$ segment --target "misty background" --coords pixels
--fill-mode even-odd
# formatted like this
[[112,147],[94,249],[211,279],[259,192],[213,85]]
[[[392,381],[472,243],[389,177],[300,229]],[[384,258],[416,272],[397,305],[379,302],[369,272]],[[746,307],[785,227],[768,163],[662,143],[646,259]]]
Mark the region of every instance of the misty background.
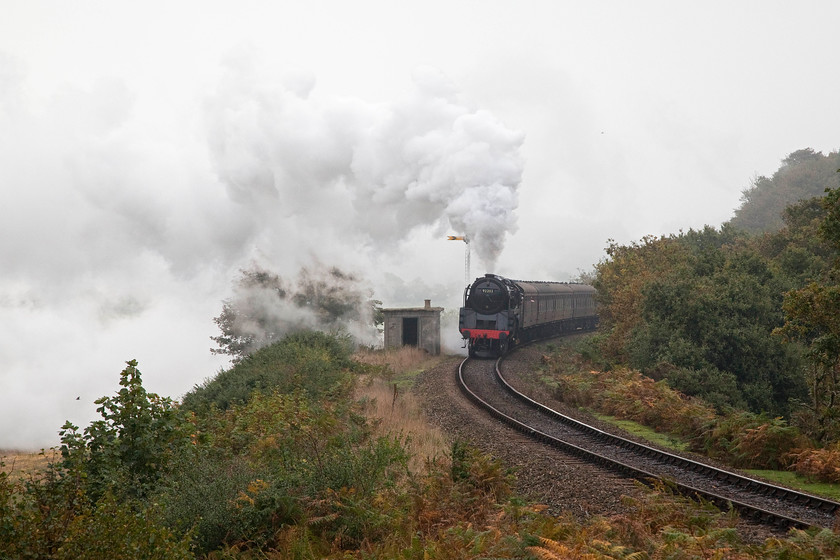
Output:
[[[839,5],[833,2],[707,2],[690,6],[667,2],[437,2],[409,3],[320,1],[294,7],[260,0],[237,2],[0,2],[0,317],[0,448],[53,446],[64,419],[84,426],[96,416],[94,399],[115,392],[125,361],[137,358],[147,390],[177,398],[230,362],[211,352],[223,301],[235,297],[242,269],[265,268],[293,287],[304,274],[336,269],[352,281],[347,293],[371,295],[386,307],[422,305],[424,298],[457,314],[465,279],[463,242],[446,241],[446,235],[470,235],[472,278],[489,271],[526,280],[570,280],[603,258],[608,238],[621,242],[727,221],[755,176],[772,174],[789,152],[807,147],[826,152],[838,149],[840,77],[834,69]],[[443,332],[444,346],[455,351],[461,343],[455,328]],[[376,343],[375,334],[356,329],[361,341]]]

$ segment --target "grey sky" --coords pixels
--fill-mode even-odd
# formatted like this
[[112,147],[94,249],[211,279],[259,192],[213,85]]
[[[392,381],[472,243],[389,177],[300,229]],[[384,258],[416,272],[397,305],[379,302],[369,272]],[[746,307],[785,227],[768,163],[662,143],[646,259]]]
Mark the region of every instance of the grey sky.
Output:
[[419,305],[425,297],[450,309],[459,306],[464,278],[464,245],[443,240],[468,228],[474,236],[472,276],[491,271],[523,279],[566,280],[600,260],[608,238],[622,242],[727,221],[755,174],[772,174],[787,154],[802,147],[827,152],[840,148],[840,76],[835,70],[840,2],[630,2],[500,1],[348,2],[192,1],[170,2],[0,0],[0,350],[0,447],[52,445],[65,418],[85,425],[94,415],[93,399],[114,392],[125,360],[138,358],[147,389],[176,398],[227,364],[209,353],[216,316],[240,268],[254,261],[292,278],[303,265],[337,266],[367,278],[386,306]]

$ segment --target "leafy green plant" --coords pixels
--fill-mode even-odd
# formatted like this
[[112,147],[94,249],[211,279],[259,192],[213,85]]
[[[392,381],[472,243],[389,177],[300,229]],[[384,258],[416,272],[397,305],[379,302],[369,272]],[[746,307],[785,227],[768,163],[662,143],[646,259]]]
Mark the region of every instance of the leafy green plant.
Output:
[[160,502],[167,526],[182,535],[192,533],[194,546],[200,553],[209,553],[222,547],[232,534],[242,535],[240,511],[237,500],[252,481],[258,479],[258,474],[245,458],[238,456],[230,456],[217,449],[199,445],[185,450],[174,461],[172,470],[156,499]]
[[77,515],[69,526],[66,537],[54,555],[55,560],[75,560],[81,558],[128,558],[140,560],[193,560],[190,534],[178,537],[166,525],[160,511],[154,507],[147,507],[140,503],[122,501],[110,494],[106,494],[87,515]]
[[195,525],[196,542],[204,552],[224,547],[228,554],[246,554],[246,550],[261,551],[301,547],[323,553],[325,542],[350,548],[392,537],[400,522],[405,505],[398,486],[408,477],[406,442],[398,436],[373,437],[373,428],[361,413],[363,404],[352,401],[349,392],[337,396],[316,398],[301,387],[289,393],[254,391],[246,402],[221,410],[213,408],[197,417],[197,447],[183,457],[186,469],[169,477],[170,484],[163,498],[174,519],[180,516],[182,529]]
[[163,398],[144,389],[136,360],[130,360],[120,375],[121,388],[115,397],[103,397],[95,401],[102,420],[94,421],[80,433],[77,427],[67,421],[60,431],[62,460],[60,465],[69,475],[80,470],[86,480],[86,489],[94,501],[109,491],[121,496],[143,498],[152,491],[157,483],[169,470],[173,455],[190,443],[194,428],[169,398]]

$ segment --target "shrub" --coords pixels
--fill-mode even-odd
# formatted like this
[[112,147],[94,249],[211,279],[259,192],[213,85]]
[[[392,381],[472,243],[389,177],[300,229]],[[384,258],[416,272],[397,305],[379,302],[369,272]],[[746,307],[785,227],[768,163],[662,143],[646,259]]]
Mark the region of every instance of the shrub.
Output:
[[795,427],[791,427],[782,418],[773,418],[748,412],[736,412],[720,418],[710,424],[696,437],[692,443],[695,450],[701,451],[714,458],[722,459],[739,468],[772,469],[784,468],[783,458],[794,450],[805,445],[805,439]]
[[656,382],[636,371],[625,369],[618,369],[607,372],[597,371],[567,373],[558,379],[557,397],[565,402],[578,406],[588,407],[619,418],[634,421],[664,432],[683,437],[691,437],[715,417],[713,409],[696,399],[690,398],[670,388],[665,381]]
[[736,455],[735,466],[742,466],[743,468],[782,469],[786,467],[785,458],[794,449],[801,447],[805,442],[798,429],[788,425],[786,421],[778,417],[772,419],[764,418],[762,423],[756,427],[745,431],[736,441]]
[[239,512],[236,500],[252,481],[259,477],[242,457],[229,457],[217,450],[199,446],[184,453],[175,461],[175,466],[159,499],[168,525],[183,535],[192,532],[194,544],[200,552],[207,553],[221,547],[231,534],[241,534]]
[[[623,419],[634,421],[660,431],[688,439],[692,449],[742,468],[780,469],[785,467],[785,457],[795,449],[808,447],[807,440],[796,427],[790,426],[785,420],[747,412],[731,412],[727,415],[718,415],[713,408],[699,399],[690,398],[670,388],[665,380],[656,381],[631,369],[618,369],[607,372],[564,369],[559,358],[547,355],[542,360],[557,377],[557,398],[574,405],[586,407]],[[676,369],[668,366],[667,375],[674,375]]]
[[787,459],[790,463],[790,469],[809,479],[832,483],[840,483],[840,445],[836,444],[830,448],[820,449],[809,448],[796,450],[789,453]]
[[193,427],[168,398],[163,398],[144,389],[136,360],[131,360],[121,374],[120,384],[122,388],[115,397],[103,397],[95,401],[102,419],[91,423],[81,434],[71,422],[66,422],[60,431],[62,460],[59,465],[69,476],[78,471],[85,477],[88,491],[94,501],[109,491],[124,496],[141,498],[148,494],[169,468],[171,458],[180,448],[189,445]]
[[178,538],[165,524],[161,513],[154,507],[148,508],[136,503],[119,501],[112,495],[108,494],[101,499],[89,514],[76,516],[68,529],[67,537],[53,556],[58,560],[86,558],[128,558],[140,560],[189,560],[194,558],[189,534]]
[[292,393],[254,393],[246,403],[232,406],[224,411],[215,410],[198,421],[200,429],[197,448],[184,456],[185,471],[173,477],[164,501],[172,511],[172,519],[183,517],[182,530],[195,523],[196,543],[206,552],[225,545],[230,554],[302,546],[320,550],[325,542],[350,547],[385,538],[398,528],[400,517],[390,509],[399,506],[398,486],[407,474],[408,455],[403,440],[393,437],[372,437],[373,431],[362,413],[361,405],[348,399],[332,401],[314,399],[301,388]]
[[[95,550],[124,550],[108,539],[118,536],[108,524],[116,519],[124,522],[126,547],[133,537],[134,520],[145,517],[124,504],[147,497],[168,473],[173,456],[190,442],[191,425],[183,418],[170,400],[145,391],[134,360],[121,373],[121,390],[113,397],[102,397],[96,401],[103,419],[94,422],[81,433],[68,421],[61,430],[61,460],[50,464],[42,474],[11,484],[5,472],[0,478],[0,557],[51,558],[63,549],[66,557],[75,557],[77,551],[97,544]],[[166,530],[143,524],[148,537],[167,544]]]
[[452,444],[450,465],[446,476],[443,469],[444,465],[441,460],[431,461],[427,464],[429,474],[415,490],[415,501],[416,515],[424,531],[430,531],[435,527],[463,522],[480,525],[486,522],[489,515],[510,496],[513,480],[512,474],[505,469],[501,463],[482,453],[474,447],[461,441],[457,441]]
[[187,410],[206,413],[213,405],[224,411],[233,405],[245,403],[254,391],[290,393],[300,389],[312,397],[327,396],[344,396],[351,390],[347,373],[353,369],[355,363],[350,359],[352,348],[349,338],[315,331],[303,331],[289,335],[277,342],[262,348],[238,362],[233,368],[219,372],[216,377],[193,389],[183,397],[182,406]]
[[84,492],[84,480],[80,475],[68,476],[51,464],[40,478],[11,481],[6,473],[0,473],[0,558],[51,558],[67,536],[68,529],[75,518],[88,512],[90,506]]
[[735,375],[729,372],[723,371],[711,366],[707,366],[699,369],[673,367],[668,371],[667,378],[668,384],[681,392],[696,396],[715,407],[716,411],[720,413],[732,408],[745,408],[747,404],[739,387]]

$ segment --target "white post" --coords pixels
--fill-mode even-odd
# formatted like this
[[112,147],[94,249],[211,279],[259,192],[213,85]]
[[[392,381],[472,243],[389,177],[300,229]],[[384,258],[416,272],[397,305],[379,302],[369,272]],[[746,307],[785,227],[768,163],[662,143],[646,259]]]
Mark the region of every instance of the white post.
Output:
[[471,280],[470,273],[470,242],[468,236],[448,236],[448,240],[460,240],[465,242],[465,285],[469,285]]
[[464,239],[465,243],[465,253],[466,251],[465,260],[465,285],[469,285],[471,281],[470,270],[470,244],[469,239],[465,237]]

